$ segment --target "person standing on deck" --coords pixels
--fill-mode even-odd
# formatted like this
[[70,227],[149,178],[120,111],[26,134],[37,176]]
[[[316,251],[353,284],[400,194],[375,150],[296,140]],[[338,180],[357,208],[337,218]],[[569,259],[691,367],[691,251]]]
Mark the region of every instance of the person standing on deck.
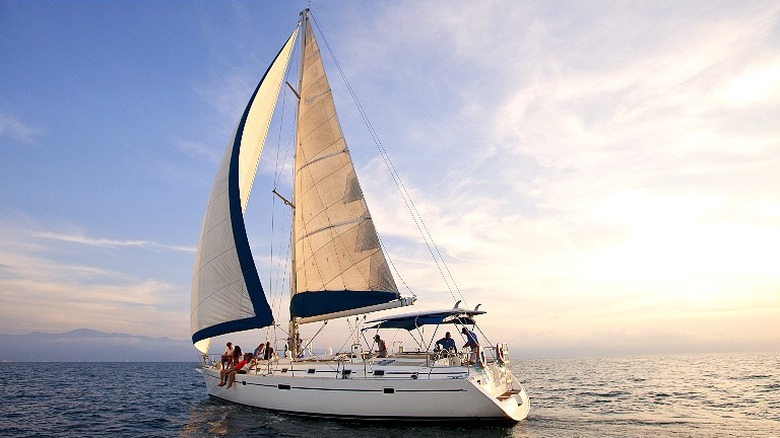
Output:
[[469,347],[475,355],[474,363],[479,363],[480,353],[480,346],[476,335],[473,331],[469,330],[465,327],[463,327],[461,333],[465,336],[467,341],[463,347]]

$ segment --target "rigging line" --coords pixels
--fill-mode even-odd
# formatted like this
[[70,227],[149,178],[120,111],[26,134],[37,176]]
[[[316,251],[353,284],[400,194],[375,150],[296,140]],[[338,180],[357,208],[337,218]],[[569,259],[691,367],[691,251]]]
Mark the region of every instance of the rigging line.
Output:
[[[285,148],[285,154],[280,166],[279,155],[281,148],[281,140],[285,117],[285,112],[287,100],[287,90],[283,94],[281,111],[280,115],[278,136],[277,141],[277,152],[275,173],[273,183],[273,188],[276,189],[281,176],[280,177],[281,171],[289,153],[289,148]],[[289,81],[291,74],[291,70],[288,65],[286,72],[285,81],[289,83]],[[298,45],[296,43],[290,58],[298,52]],[[294,135],[294,125],[292,131],[291,136]]]
[[[346,346],[348,342],[352,342],[352,339],[355,334],[360,326],[359,321],[359,317],[356,316],[354,329],[350,322],[349,318],[345,318],[350,332],[341,346],[338,350],[339,352],[343,351],[344,347]],[[348,354],[352,354],[351,348]]]
[[[400,272],[395,265],[391,257],[387,254],[387,259],[390,264],[403,285],[411,293],[414,298],[416,295],[400,273]],[[385,247],[381,237],[377,231],[376,235],[381,247],[383,248]]]
[[[274,260],[274,239],[270,238],[269,253],[270,260],[269,269],[269,281],[268,283],[269,289],[268,293],[271,297],[271,301],[270,306],[272,310],[272,315],[275,321],[280,313],[281,299],[281,293],[277,293],[278,289],[274,287],[274,276],[275,270],[273,262]],[[284,124],[286,112],[287,95],[286,91],[282,97],[282,103],[279,115],[279,120],[276,143],[276,156],[275,160],[276,164],[274,171],[273,188],[276,189],[280,176],[282,165],[280,165],[280,157],[282,141],[282,133],[284,129]],[[275,234],[275,218],[274,211],[276,211],[276,200],[274,195],[272,194],[270,231],[272,238]],[[290,68],[286,69],[285,79],[288,79],[290,74]],[[287,154],[285,152],[284,161],[286,161]]]
[[[271,305],[274,319],[278,320],[281,313],[281,309],[283,301],[285,286],[284,278],[288,278],[289,272],[289,257],[280,257],[274,258],[274,248],[278,247],[275,245],[273,236],[277,235],[276,223],[277,201],[276,196],[272,195],[271,218],[271,238],[270,240],[271,254],[269,274],[269,282],[270,292],[272,299]],[[290,249],[290,237],[288,234],[286,239],[281,235],[284,233],[278,232],[280,241],[278,245],[281,254],[285,252],[289,255]],[[283,207],[280,212],[284,215],[289,210]],[[287,223],[287,221],[282,221],[282,223]]]
[[[313,15],[312,19],[317,27],[336,67],[340,74],[370,134],[382,156],[400,193],[415,224],[439,270],[446,285],[454,299],[456,299],[449,282],[451,281],[461,299],[465,305],[465,300],[446,262],[434,241],[430,232],[414,203],[382,143],[370,122],[365,111],[360,103],[354,90],[349,83],[332,50]],[[394,264],[391,262],[397,274],[399,274]]]
[[[280,273],[288,267],[282,258],[277,267],[274,267],[274,241],[273,237],[276,233],[275,222],[276,198],[272,193],[271,224],[271,233],[269,281],[269,285],[272,295],[272,309],[276,308],[274,313],[275,317],[281,315],[281,308],[283,299],[284,281]],[[273,183],[273,190],[277,189],[280,181],[282,172],[289,156],[290,147],[284,147],[284,155],[280,158],[283,143],[282,140],[286,117],[286,110],[289,93],[285,90],[282,96],[282,106],[279,115],[275,165]],[[290,134],[290,138],[286,143],[287,145],[294,144],[295,128],[293,124]],[[285,81],[289,81],[292,74],[291,69],[286,69]],[[289,255],[289,238],[287,245],[280,243],[281,252],[286,247]],[[299,51],[297,44],[291,54],[291,57]],[[276,281],[272,281],[275,273]],[[282,213],[286,212],[285,208]]]
[[[451,293],[454,299],[456,299],[452,292],[450,284],[441,267],[443,266],[451,282],[461,299],[465,302],[460,290],[447,264],[433,238],[419,211],[413,201],[401,178],[387,152],[381,143],[362,106],[357,100],[357,96],[351,91],[361,114],[364,118],[364,121],[371,131],[378,149],[382,155],[385,163],[391,171],[394,180],[406,203],[408,199],[407,208],[414,219],[420,233],[427,245],[430,253],[437,265],[444,281]],[[441,260],[441,266],[438,264]]]
[[[277,294],[273,279],[275,270],[273,265],[274,255],[274,245],[272,237],[270,247],[270,259],[271,261],[269,271],[269,286],[270,290],[269,292],[272,298],[271,306],[272,310],[272,315],[276,321],[276,315],[278,315],[280,310],[278,307],[281,300],[280,294]],[[272,200],[271,213],[271,236],[275,235],[275,215],[272,213],[275,211],[276,203],[275,196],[271,195]],[[274,312],[274,307],[276,307],[276,312]]]
[[[290,251],[290,241],[291,237],[288,233],[285,239],[280,232],[279,237],[280,241],[279,246],[283,249],[287,248],[285,257],[279,257],[280,262],[279,262],[276,268],[276,287],[278,300],[276,305],[277,307],[277,314],[281,316],[281,308],[285,294],[281,291],[285,290],[289,291],[289,283],[285,284],[285,279],[289,279],[290,273],[289,259]],[[286,208],[283,212],[287,212]]]

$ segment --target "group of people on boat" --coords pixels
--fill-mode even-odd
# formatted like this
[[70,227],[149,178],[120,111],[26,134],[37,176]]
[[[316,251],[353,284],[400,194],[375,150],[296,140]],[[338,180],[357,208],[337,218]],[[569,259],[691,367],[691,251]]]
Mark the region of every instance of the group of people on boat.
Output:
[[[234,347],[232,342],[227,342],[226,349],[221,357],[220,386],[232,387],[236,374],[246,373],[245,368],[250,369],[262,360],[267,361],[275,357],[273,348],[269,342],[260,343],[253,353],[244,354],[238,344]],[[483,361],[480,354],[480,346],[477,336],[474,332],[463,327],[461,331],[466,341],[462,348],[469,348],[474,358],[470,361],[480,366]],[[449,331],[443,337],[435,342],[435,351],[443,351],[457,353],[457,346]],[[373,339],[377,348],[376,357],[385,359],[388,355],[386,343],[377,333]]]
[[236,374],[242,374],[246,373],[245,368],[251,369],[253,366],[257,366],[258,361],[263,360],[270,360],[274,358],[274,349],[271,347],[270,342],[260,343],[253,353],[246,353],[245,355],[237,344],[234,348],[232,342],[227,342],[225,351],[221,357],[221,361],[220,382],[217,386],[223,386],[227,384],[227,388],[232,387]]
[[220,372],[220,382],[218,386],[223,386],[228,383],[228,388],[232,387],[235,380],[235,375],[242,371],[252,357],[252,353],[243,354],[241,348],[237,345],[234,347],[231,342],[227,342],[227,347],[221,358],[222,369]]
[[274,356],[274,350],[272,346],[271,348],[270,342],[267,341],[266,343],[260,343],[254,351],[253,359],[256,361],[261,360],[271,360]]
[[[483,362],[480,353],[480,345],[477,336],[474,332],[463,327],[461,331],[467,341],[462,348],[469,348],[474,358],[473,362],[479,365]],[[443,338],[436,341],[435,346],[435,351],[444,351],[453,353],[457,353],[457,347],[455,341],[448,330]],[[376,357],[381,358],[387,357],[387,347],[385,341],[381,339],[380,335],[376,334],[373,339],[376,349]]]
[[[480,345],[477,336],[473,331],[469,330],[464,326],[461,331],[467,341],[463,346],[463,348],[469,348],[471,353],[474,355],[475,359],[472,361],[481,366],[482,362],[480,352]],[[457,353],[456,341],[452,337],[450,331],[446,332],[444,337],[436,341],[434,351],[441,351],[453,353]]]

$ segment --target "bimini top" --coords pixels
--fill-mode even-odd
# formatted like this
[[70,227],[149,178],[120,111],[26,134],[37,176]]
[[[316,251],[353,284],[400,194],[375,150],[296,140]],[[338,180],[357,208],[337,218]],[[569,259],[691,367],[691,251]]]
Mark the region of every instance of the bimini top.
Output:
[[474,324],[473,316],[486,313],[485,311],[477,310],[470,310],[458,308],[453,309],[425,311],[391,316],[367,322],[366,327],[362,330],[379,329],[404,329],[410,331],[424,325],[455,324]]

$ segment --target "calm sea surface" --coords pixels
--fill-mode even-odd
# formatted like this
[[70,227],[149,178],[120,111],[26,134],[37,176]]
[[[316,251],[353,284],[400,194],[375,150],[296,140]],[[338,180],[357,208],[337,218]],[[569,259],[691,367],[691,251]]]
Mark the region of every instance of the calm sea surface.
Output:
[[512,367],[524,383],[531,398],[531,414],[527,420],[514,426],[485,423],[452,425],[384,424],[298,418],[209,399],[194,363],[0,363],[0,437],[77,437],[88,436],[133,437],[212,437],[216,436],[305,437],[391,436],[396,437],[632,437],[780,437],[780,354],[733,354],[591,359],[517,360]]

